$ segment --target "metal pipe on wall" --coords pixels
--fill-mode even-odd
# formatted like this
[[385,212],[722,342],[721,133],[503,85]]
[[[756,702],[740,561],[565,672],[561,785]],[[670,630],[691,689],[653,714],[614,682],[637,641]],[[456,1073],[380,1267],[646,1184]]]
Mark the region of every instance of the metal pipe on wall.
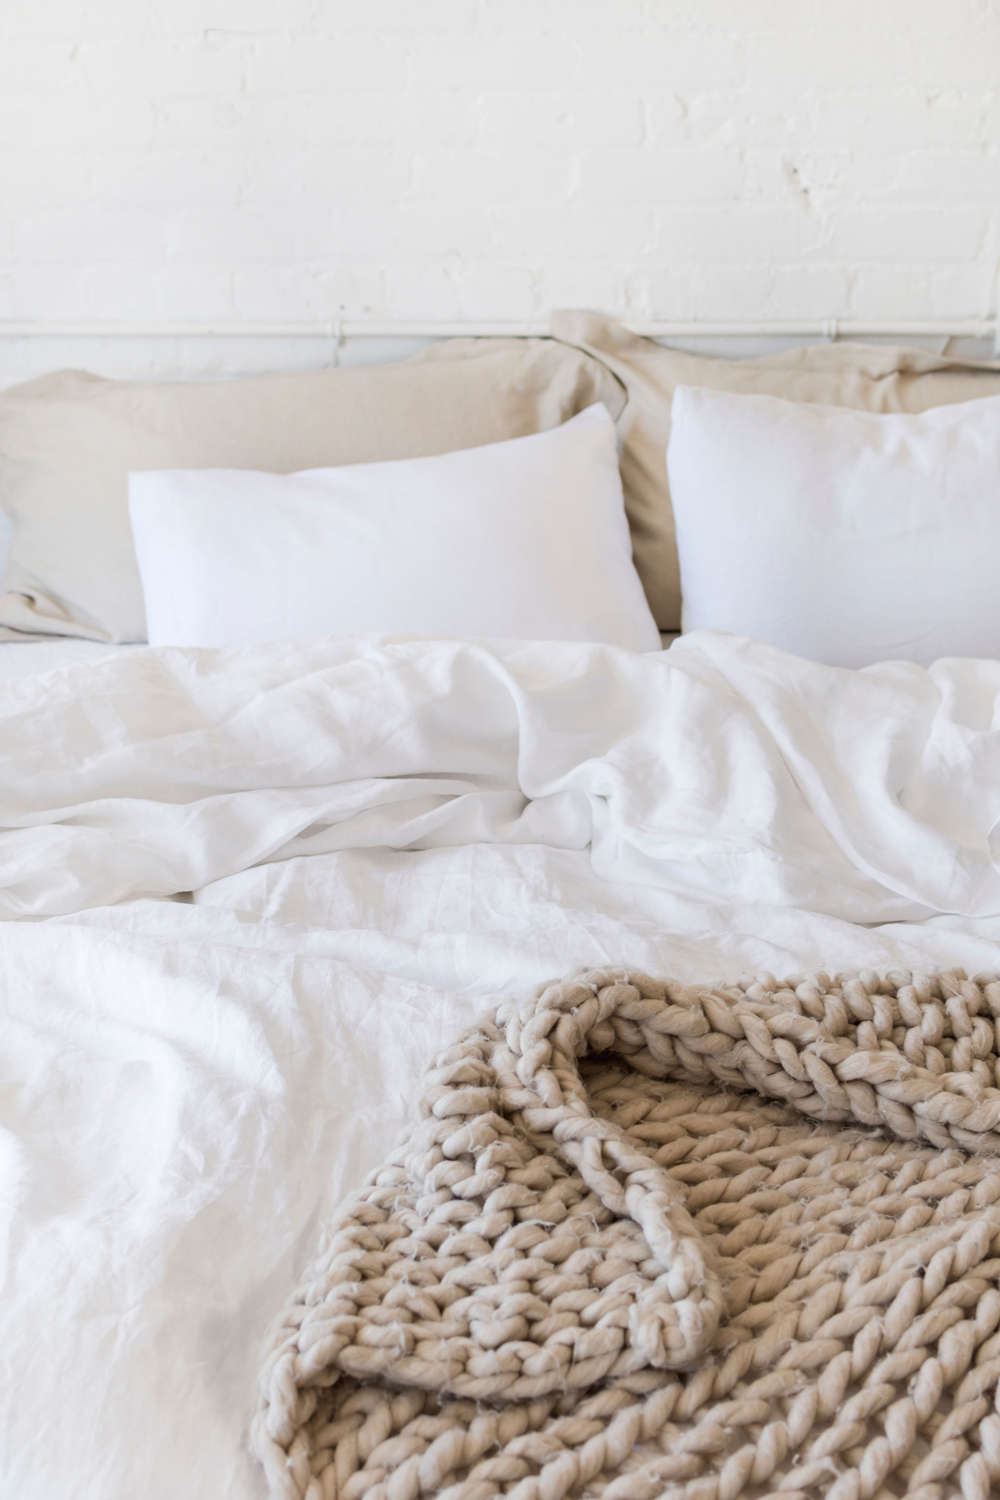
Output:
[[[343,319],[311,323],[273,322],[192,322],[178,323],[87,321],[74,322],[0,321],[0,336],[13,338],[76,337],[99,338],[138,337],[357,338],[361,337],[424,338],[545,335],[550,329],[545,320],[518,322],[490,321],[399,321]],[[857,338],[871,337],[998,338],[1000,319],[977,319],[946,321],[880,321],[831,319],[794,322],[632,320],[624,317],[621,321],[636,334],[656,338],[770,337]]]

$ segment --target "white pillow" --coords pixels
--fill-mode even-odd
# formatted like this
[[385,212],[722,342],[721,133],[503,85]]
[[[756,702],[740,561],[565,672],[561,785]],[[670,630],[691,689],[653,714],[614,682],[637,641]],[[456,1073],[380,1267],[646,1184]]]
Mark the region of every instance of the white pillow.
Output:
[[1000,657],[1000,395],[933,409],[918,415],[879,415],[761,396],[682,387],[675,393],[667,462],[677,528],[685,630],[713,628],[762,639],[802,656],[833,665],[859,667],[886,659],[906,659],[925,665],[943,656]]
[[660,638],[634,567],[618,468],[614,422],[603,405],[597,403],[553,431],[438,456],[311,470],[287,476],[235,470],[165,471],[130,475],[130,512],[151,644],[241,647],[275,639],[345,633],[401,633],[597,641],[636,650],[659,650]]

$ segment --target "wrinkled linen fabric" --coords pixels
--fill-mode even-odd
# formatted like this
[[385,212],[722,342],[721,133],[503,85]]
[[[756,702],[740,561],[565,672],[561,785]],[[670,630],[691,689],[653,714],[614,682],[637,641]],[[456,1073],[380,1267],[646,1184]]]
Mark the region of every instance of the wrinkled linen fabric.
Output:
[[597,647],[412,641],[320,641],[239,653],[125,649],[0,681],[0,944],[3,980],[0,1080],[0,1494],[31,1500],[62,1493],[84,1500],[257,1500],[266,1490],[245,1444],[264,1332],[312,1251],[318,1226],[394,1144],[429,1056],[498,999],[586,966],[627,965],[691,982],[814,969],[1000,967],[1000,664],[954,660],[925,671],[897,663],[856,673],[818,667],[748,642],[706,633],[644,657]]
[[1000,914],[1000,662],[946,660],[928,670],[894,662],[856,672],[818,667],[755,643],[707,632],[684,638],[667,653],[640,654],[577,644],[402,641],[380,645],[351,639],[240,653],[163,650],[108,657],[48,677],[8,682],[0,700],[0,915],[47,917],[132,898],[189,891],[267,861],[360,848],[416,849],[484,843],[593,849],[593,868],[604,877],[717,900],[760,900],[870,923],[947,912],[972,918]]

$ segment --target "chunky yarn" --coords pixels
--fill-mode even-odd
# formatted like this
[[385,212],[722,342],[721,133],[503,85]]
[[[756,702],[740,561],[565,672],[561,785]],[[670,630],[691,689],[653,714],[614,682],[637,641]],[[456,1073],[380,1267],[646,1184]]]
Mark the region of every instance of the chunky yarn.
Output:
[[1000,1491],[1000,980],[956,971],[934,975],[759,976],[735,986],[690,986],[626,972],[590,972],[502,1006],[433,1061],[415,1118],[401,1145],[330,1225],[318,1257],[281,1318],[262,1372],[252,1442],[276,1500],[557,1499],[600,1492],[606,1500],[722,1500],[777,1494],[788,1500],[986,1499]]

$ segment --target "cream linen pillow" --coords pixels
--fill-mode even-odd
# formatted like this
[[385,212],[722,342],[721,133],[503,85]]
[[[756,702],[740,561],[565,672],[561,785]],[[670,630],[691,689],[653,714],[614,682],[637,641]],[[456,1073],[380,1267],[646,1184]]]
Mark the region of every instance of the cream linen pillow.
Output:
[[586,354],[549,339],[463,339],[437,344],[415,359],[390,365],[207,382],[117,382],[78,372],[58,373],[0,394],[0,504],[15,529],[0,604],[0,625],[26,632],[77,636],[108,642],[142,641],[147,637],[142,595],[128,515],[127,476],[140,470],[228,468],[287,473],[310,468],[427,456],[501,441],[553,428],[595,402],[603,402],[617,419],[626,400],[620,382],[602,364]]
[[922,414],[872,414],[775,398],[680,387],[675,394],[668,460],[683,584],[685,629],[719,629],[762,640],[827,665],[857,668],[896,658],[927,665],[944,656],[1000,657],[1000,396],[931,409]]
[[221,470],[138,473],[130,477],[130,508],[151,644],[240,648],[278,639],[340,634],[405,634],[589,641],[642,651],[660,650],[660,639],[633,564],[618,467],[615,426],[604,405],[597,404],[552,431],[438,456],[322,469],[287,475]]
[[629,399],[618,425],[623,444],[621,468],[636,567],[661,630],[677,630],[681,619],[681,590],[674,525],[664,457],[670,434],[671,401],[679,384],[880,412],[912,412],[1000,393],[1000,363],[961,361],[906,348],[840,343],[803,347],[762,358],[728,359],[685,353],[634,334],[610,318],[586,312],[559,312],[553,316],[552,331],[558,338],[601,359],[624,383]]

